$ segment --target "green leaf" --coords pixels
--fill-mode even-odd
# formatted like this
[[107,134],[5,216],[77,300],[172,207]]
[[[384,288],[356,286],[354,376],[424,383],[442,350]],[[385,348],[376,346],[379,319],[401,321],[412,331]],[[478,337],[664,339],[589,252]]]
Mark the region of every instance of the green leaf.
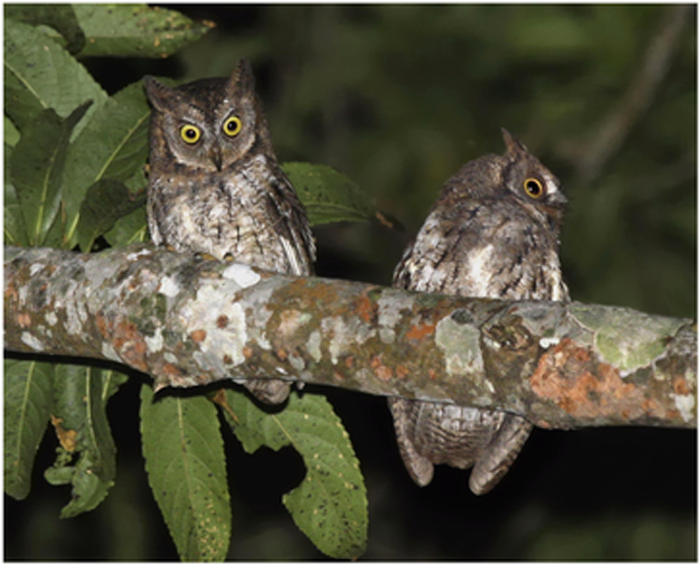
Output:
[[145,202],[145,194],[140,198],[133,198],[125,184],[119,181],[108,179],[102,179],[94,184],[89,190],[81,205],[77,233],[78,241],[82,250],[86,253],[90,251],[96,238],[113,228],[117,220],[132,213],[139,208],[142,208]]
[[66,47],[70,53],[78,53],[85,43],[85,36],[77,21],[73,8],[69,5],[59,4],[5,4],[5,19],[20,21],[35,25],[46,25],[56,30],[67,43]]
[[283,502],[301,531],[327,556],[342,559],[353,559],[362,555],[366,547],[368,518],[366,491],[362,474],[348,435],[332,407],[323,396],[309,394],[291,395],[285,410],[271,414],[262,410],[246,396],[235,391],[225,390],[225,403],[218,399],[227,420],[246,451],[250,453],[265,445],[275,450],[290,444],[301,454],[308,472],[301,484],[283,497]]
[[[61,518],[68,518],[93,509],[106,497],[109,489],[113,484],[116,471],[116,451],[106,414],[105,374],[102,370],[91,367],[63,364],[55,365],[53,417],[52,421],[61,445],[56,463],[44,473],[46,478],[51,484],[72,484],[72,501],[61,510]],[[77,463],[71,464],[77,456]]]
[[6,116],[4,116],[4,141],[6,146],[14,147],[20,139],[20,134],[19,132],[10,119]]
[[4,163],[4,241],[6,245],[11,245],[28,246],[27,232],[20,205],[14,185],[12,184],[10,172],[10,161],[14,148],[5,144]]
[[[19,22],[6,20],[4,29],[5,69],[5,111],[22,133],[27,126],[35,121],[39,113],[51,107],[60,117],[67,117],[75,108],[89,100],[94,102],[88,114],[88,119],[101,105],[107,99],[107,95],[91,76],[84,67],[54,41],[35,27]],[[76,134],[84,126],[82,124],[76,130]]]
[[52,398],[52,386],[53,364],[30,361],[22,361],[6,359],[4,365],[4,475],[5,493],[19,500],[26,498],[30,490],[31,476],[35,456],[49,420]]
[[196,23],[180,13],[156,7],[149,7],[143,4],[75,4],[74,9],[80,24],[86,35],[88,40],[80,56],[106,56],[162,58],[175,53],[183,47],[198,40],[214,25]]
[[[80,210],[89,188],[105,178],[125,182],[139,173],[145,164],[148,156],[148,123],[150,112],[141,81],[128,86],[106,101],[71,145],[66,162],[66,168],[64,197],[67,222],[67,236],[71,244],[76,244]],[[84,240],[90,238],[83,233]],[[99,186],[93,190],[103,190]],[[123,206],[126,210],[132,206]]]
[[231,512],[227,481],[224,450],[216,409],[204,396],[181,397],[164,396],[154,401],[151,387],[143,385],[141,395],[141,425],[142,443],[149,483],[183,561],[208,561],[223,560],[227,554],[231,532]]
[[117,371],[109,370],[102,370],[102,392],[101,396],[104,404],[118,391],[119,387],[127,381],[129,377],[125,374]]
[[294,186],[300,199],[304,205],[311,225],[343,221],[367,221],[375,215],[375,209],[368,196],[357,184],[341,173],[329,166],[297,162],[290,162],[282,165],[283,170]]
[[111,246],[117,248],[126,246],[135,243],[140,243],[148,240],[148,235],[146,211],[144,206],[117,221],[113,229],[106,233],[104,237]]
[[88,110],[89,102],[73,111],[67,119],[62,119],[51,109],[42,111],[35,122],[28,126],[13,152],[10,161],[12,182],[14,186],[28,232],[28,238],[30,245],[48,244],[47,235],[57,218],[61,201],[61,190],[65,163],[71,134],[76,125]]

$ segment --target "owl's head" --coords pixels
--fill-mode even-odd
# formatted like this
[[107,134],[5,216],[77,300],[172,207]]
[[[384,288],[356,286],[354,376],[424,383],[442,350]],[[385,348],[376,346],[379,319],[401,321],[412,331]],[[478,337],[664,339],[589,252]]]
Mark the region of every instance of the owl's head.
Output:
[[567,204],[567,200],[561,189],[559,180],[516,138],[506,130],[502,128],[503,135],[507,150],[503,157],[504,163],[502,174],[503,182],[510,192],[516,195],[520,200],[533,208],[541,211],[556,222],[560,221]]
[[268,128],[260,102],[255,92],[254,78],[249,62],[244,59],[239,62],[230,78],[216,78],[199,80],[173,88],[167,86],[149,75],[144,78],[146,92],[153,109],[151,123],[152,155],[159,151],[161,157],[170,152],[178,163],[210,172],[223,171],[256,148],[272,155]]

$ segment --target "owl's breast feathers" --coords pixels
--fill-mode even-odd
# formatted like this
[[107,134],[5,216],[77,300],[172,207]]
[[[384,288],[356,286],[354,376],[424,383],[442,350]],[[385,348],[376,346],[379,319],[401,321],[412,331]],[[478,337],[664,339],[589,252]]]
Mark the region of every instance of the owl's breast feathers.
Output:
[[315,252],[315,247],[304,209],[289,181],[275,162],[264,155],[259,154],[217,174],[196,174],[183,178],[173,175],[152,180],[149,195],[149,226],[154,242],[172,246],[179,251],[204,252],[221,259],[228,255],[234,260],[272,271],[300,275],[311,275]]
[[534,221],[521,206],[493,201],[480,202],[474,199],[464,199],[449,206],[436,207],[429,215],[412,245],[407,248],[394,274],[394,286],[415,290],[463,296],[514,299],[568,300],[568,292],[561,276],[557,235],[547,224]]

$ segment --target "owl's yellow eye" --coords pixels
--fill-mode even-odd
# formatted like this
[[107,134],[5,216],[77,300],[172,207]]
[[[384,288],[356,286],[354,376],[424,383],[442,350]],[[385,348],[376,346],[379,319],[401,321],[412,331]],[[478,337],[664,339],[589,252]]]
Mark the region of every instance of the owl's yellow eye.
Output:
[[523,184],[523,187],[526,193],[531,197],[535,199],[539,199],[544,193],[544,189],[541,181],[535,178],[530,177],[525,180]]
[[242,127],[242,123],[239,117],[234,116],[230,116],[224,123],[223,128],[224,133],[229,136],[233,137],[239,134]]
[[188,144],[194,144],[200,139],[201,135],[200,129],[192,125],[188,124],[183,126],[180,130],[180,134],[183,141]]

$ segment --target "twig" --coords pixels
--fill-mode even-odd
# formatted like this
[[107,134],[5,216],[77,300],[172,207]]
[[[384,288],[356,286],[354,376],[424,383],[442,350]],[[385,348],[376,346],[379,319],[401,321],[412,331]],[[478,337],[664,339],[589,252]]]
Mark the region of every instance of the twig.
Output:
[[650,105],[659,87],[669,71],[673,57],[679,44],[685,23],[690,20],[694,7],[691,3],[669,7],[660,25],[659,30],[651,41],[637,74],[619,103],[595,130],[596,132],[578,160],[577,175],[579,181],[585,184],[593,182],[601,173],[608,161],[617,153],[630,132]]

